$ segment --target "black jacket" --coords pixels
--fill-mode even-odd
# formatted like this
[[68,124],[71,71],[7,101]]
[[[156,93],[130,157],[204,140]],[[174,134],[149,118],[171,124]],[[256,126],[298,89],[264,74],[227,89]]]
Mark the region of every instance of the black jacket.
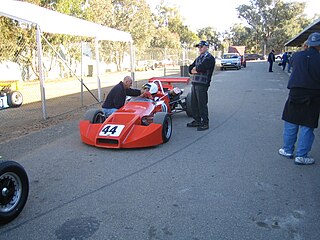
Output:
[[113,87],[107,96],[105,101],[102,106],[102,108],[108,108],[106,109],[116,108],[118,109],[122,107],[125,103],[126,96],[139,96],[141,93],[142,92],[138,89],[134,89],[128,88],[130,89],[125,89],[122,82],[119,83]]
[[[211,78],[214,70],[215,64],[215,59],[209,52],[205,52],[207,53],[202,54],[198,57],[196,59],[189,67],[189,72],[191,75],[191,71],[195,66],[198,73],[199,74],[193,74],[192,84],[204,84],[202,83],[201,83],[194,81],[194,76],[205,76],[205,81],[204,83],[205,85],[210,86]],[[200,79],[202,78],[200,77],[199,77]]]
[[270,52],[268,56],[268,62],[275,62],[275,56],[273,52]]
[[320,54],[316,49],[311,47],[307,50],[295,53],[292,57],[293,70],[288,83],[288,87],[290,90],[283,112],[282,119],[288,122],[313,128],[318,128],[320,105]]
[[291,59],[291,63],[293,68],[289,80],[287,88],[291,89],[295,88],[316,89],[320,89],[320,54],[315,48],[311,47],[304,51],[297,52],[293,55]]

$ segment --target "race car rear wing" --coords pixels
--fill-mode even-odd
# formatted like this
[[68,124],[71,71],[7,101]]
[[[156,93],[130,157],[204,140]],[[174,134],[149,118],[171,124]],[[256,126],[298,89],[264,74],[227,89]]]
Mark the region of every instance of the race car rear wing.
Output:
[[157,80],[165,84],[167,84],[171,85],[173,83],[182,83],[189,84],[190,80],[190,78],[188,77],[153,77],[149,79],[148,82],[155,82],[153,81]]

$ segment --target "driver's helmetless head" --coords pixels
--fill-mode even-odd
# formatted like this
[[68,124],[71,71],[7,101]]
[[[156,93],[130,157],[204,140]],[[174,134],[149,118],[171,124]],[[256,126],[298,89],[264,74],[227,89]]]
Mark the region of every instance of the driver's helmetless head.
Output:
[[126,76],[123,80],[123,84],[125,89],[129,89],[132,85],[133,80],[132,79],[130,76]]

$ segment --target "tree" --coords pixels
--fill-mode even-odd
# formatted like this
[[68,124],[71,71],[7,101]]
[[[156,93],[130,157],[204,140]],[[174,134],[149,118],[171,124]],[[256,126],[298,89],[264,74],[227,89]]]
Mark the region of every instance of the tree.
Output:
[[209,45],[214,47],[215,50],[220,49],[221,49],[222,44],[220,40],[219,39],[220,35],[216,30],[211,27],[204,27],[206,28],[199,29],[197,32],[198,37],[203,40],[206,40],[209,44]]
[[225,43],[226,43],[225,48],[232,45],[239,46],[246,46],[246,52],[257,52],[259,51],[259,47],[257,47],[257,45],[261,40],[254,30],[252,28],[245,26],[242,24],[234,24],[230,29],[223,34],[223,38]]
[[[108,26],[113,28],[131,33],[132,37],[137,48],[144,49],[148,46],[152,38],[152,34],[154,27],[151,16],[151,12],[149,7],[144,0],[139,1],[129,0],[111,0],[113,7],[112,15],[113,17],[112,22]],[[113,51],[113,56],[119,70],[120,70],[124,55],[124,53],[128,51],[128,44],[123,42],[113,42],[108,44],[115,50],[117,51]]]
[[294,36],[304,28],[304,24],[307,20],[304,14],[305,3],[293,2],[285,2],[282,0],[251,0],[249,5],[244,4],[237,7],[238,15],[241,18],[245,19],[251,28],[255,31],[256,35],[262,38],[260,48],[265,47],[269,49],[273,48],[277,51],[280,51],[286,41]]

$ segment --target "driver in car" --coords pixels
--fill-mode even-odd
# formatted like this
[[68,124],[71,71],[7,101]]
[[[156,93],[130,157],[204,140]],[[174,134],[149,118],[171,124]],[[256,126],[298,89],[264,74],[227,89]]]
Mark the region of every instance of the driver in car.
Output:
[[141,92],[142,92],[140,96],[140,97],[149,99],[153,100],[153,97],[150,92],[151,84],[147,83],[143,85],[142,88]]

